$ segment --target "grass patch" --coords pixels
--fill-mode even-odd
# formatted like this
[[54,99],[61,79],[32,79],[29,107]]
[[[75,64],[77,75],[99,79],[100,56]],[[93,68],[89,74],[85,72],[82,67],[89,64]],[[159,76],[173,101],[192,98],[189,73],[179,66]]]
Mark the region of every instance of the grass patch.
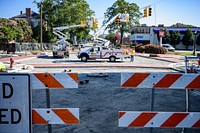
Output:
[[36,55],[40,52],[42,52],[38,50],[34,50],[33,52],[32,50],[32,54]]
[[193,55],[193,54],[192,50],[191,52],[175,52],[176,55],[189,56]]

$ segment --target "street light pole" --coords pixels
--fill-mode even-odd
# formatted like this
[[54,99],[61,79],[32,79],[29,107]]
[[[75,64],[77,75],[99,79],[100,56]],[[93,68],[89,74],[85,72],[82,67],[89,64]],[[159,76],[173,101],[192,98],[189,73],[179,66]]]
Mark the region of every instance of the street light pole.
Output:
[[196,46],[197,34],[199,32],[195,31],[194,36],[195,34],[194,38],[195,36],[193,46],[193,56],[197,55],[196,54]]
[[43,48],[43,43],[42,40],[43,42],[42,37],[43,39],[42,33],[43,35],[42,28],[42,1],[40,4],[40,49],[42,52]]

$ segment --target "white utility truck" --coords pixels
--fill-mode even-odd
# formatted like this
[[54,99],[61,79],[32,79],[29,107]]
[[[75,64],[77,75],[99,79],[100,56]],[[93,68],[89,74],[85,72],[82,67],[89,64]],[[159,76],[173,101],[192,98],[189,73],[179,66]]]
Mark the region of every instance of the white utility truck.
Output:
[[129,58],[131,56],[127,53],[124,53],[124,50],[120,49],[110,49],[100,46],[91,46],[93,47],[89,47],[82,50],[78,52],[77,57],[82,60],[80,61],[86,62],[87,60],[102,59],[109,59],[109,61],[113,62],[117,59]]

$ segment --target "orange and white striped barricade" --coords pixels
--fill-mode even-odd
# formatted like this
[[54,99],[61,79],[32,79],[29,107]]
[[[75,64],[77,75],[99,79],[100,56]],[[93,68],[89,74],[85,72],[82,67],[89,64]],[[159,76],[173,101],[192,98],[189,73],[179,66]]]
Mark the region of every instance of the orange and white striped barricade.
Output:
[[51,108],[50,100],[50,96],[49,89],[63,89],[74,88],[78,88],[78,74],[76,73],[32,73],[31,76],[31,88],[34,89],[46,89],[46,100],[47,108],[39,109],[33,109],[32,112],[32,124],[48,124],[48,131],[52,133],[51,124],[76,124],[80,123],[79,120],[79,108]]
[[78,124],[80,123],[79,118],[79,108],[55,108],[51,109],[47,108],[48,109],[32,109],[32,124]]
[[194,112],[145,112],[127,111],[120,111],[118,115],[119,121],[118,126],[121,127],[151,127],[170,128],[200,128],[200,113]]
[[[151,95],[151,112],[125,111],[119,111],[119,118],[118,116],[119,123],[119,127],[132,127],[130,126],[137,127],[163,127],[174,128],[178,127],[183,128],[200,128],[200,113],[198,112],[152,112],[153,110],[153,92]],[[121,88],[148,88],[153,90],[156,89],[200,89],[200,75],[198,74],[190,74],[170,73],[122,73],[121,76]]]
[[122,73],[121,76],[121,87],[124,88],[151,88],[155,89],[157,88],[174,89],[200,89],[200,75],[198,74],[189,74],[171,73]]
[[33,73],[31,74],[32,78],[31,76],[32,82],[32,89],[45,89],[49,88],[50,89],[55,88],[53,89],[72,88],[78,88],[78,74],[76,73]]

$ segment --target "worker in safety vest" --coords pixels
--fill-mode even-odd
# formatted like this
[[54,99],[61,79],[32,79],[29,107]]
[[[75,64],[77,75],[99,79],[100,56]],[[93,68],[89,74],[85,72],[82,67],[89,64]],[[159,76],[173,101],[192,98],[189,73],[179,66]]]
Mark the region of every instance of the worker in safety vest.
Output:
[[127,55],[128,54],[128,50],[126,49],[123,50],[123,55]]
[[0,72],[2,72],[6,71],[6,67],[4,63],[0,62]]
[[124,61],[124,55],[127,55],[128,54],[127,49],[124,48],[123,51],[123,53],[121,57],[121,61]]
[[133,47],[130,51],[131,60],[129,61],[133,62],[134,60],[135,53],[135,49]]

